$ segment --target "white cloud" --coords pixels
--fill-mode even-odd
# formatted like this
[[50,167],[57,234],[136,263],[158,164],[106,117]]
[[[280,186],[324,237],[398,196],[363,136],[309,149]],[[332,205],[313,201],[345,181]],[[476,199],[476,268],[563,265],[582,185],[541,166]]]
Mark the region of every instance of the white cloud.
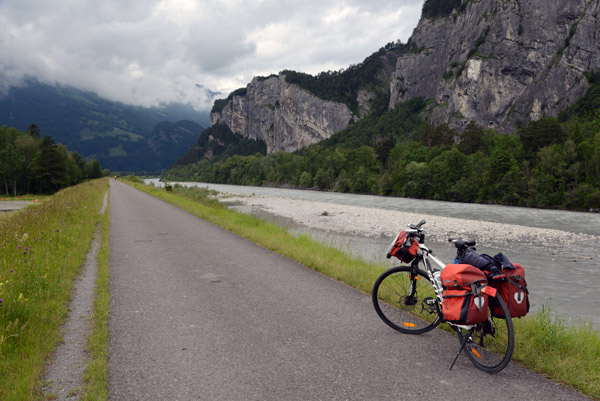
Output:
[[0,9],[0,92],[5,92],[10,85],[18,84],[25,77],[34,77],[44,82],[65,84],[96,92],[102,96],[128,103],[148,106],[170,102],[190,103],[201,109],[209,109],[213,101],[199,85],[224,93],[246,85],[255,76],[276,73],[286,68],[316,74],[322,71],[336,70],[359,62],[387,43],[399,39],[407,41],[419,18],[423,0],[306,0],[302,2],[286,0],[132,0],[125,2],[118,0],[1,0]]

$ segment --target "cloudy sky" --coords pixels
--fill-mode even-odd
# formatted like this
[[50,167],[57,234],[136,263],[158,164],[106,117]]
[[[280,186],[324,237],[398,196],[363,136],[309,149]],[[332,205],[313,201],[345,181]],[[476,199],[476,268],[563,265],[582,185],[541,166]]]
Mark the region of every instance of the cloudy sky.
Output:
[[131,104],[148,106],[171,102],[192,103],[197,109],[206,110],[212,106],[212,100],[208,98],[206,89],[226,95],[233,90],[247,85],[254,76],[265,76],[287,69],[316,74],[322,71],[337,70],[359,62],[386,44],[399,39],[406,43],[417,23],[424,0],[117,0],[0,0],[0,94],[6,92],[10,86],[23,82],[23,77],[34,77],[44,82],[64,84],[96,92],[101,96]]

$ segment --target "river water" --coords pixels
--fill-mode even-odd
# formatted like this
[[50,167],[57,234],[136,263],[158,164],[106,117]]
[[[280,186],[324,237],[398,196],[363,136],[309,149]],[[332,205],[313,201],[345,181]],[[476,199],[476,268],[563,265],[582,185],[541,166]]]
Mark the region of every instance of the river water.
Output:
[[[289,189],[185,182],[180,185],[195,185],[226,193],[274,197],[395,211],[409,212],[425,216],[442,216],[478,222],[488,222],[514,225],[522,238],[533,228],[551,231],[553,235],[545,237],[537,232],[525,241],[494,241],[492,232],[485,244],[478,244],[478,251],[493,255],[502,252],[525,267],[532,308],[534,312],[544,306],[549,307],[558,318],[567,324],[581,324],[590,323],[596,328],[600,328],[600,315],[597,311],[600,298],[600,214],[548,210],[410,199]],[[256,215],[285,226],[293,233],[308,233],[316,239],[344,250],[369,261],[390,264],[384,256],[391,239],[390,235],[362,236],[317,229],[311,229],[260,208],[239,206],[234,204],[233,208]],[[452,261],[455,251],[453,246],[439,240],[426,242],[441,260]],[[147,179],[145,183],[162,184],[156,179]],[[408,222],[398,222],[398,230],[402,229]]]

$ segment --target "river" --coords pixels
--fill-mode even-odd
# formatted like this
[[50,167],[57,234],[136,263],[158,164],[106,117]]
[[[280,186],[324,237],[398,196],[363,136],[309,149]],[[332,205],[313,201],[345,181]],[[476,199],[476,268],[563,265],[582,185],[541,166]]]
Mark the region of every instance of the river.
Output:
[[[590,323],[596,328],[600,328],[600,317],[596,310],[600,300],[600,214],[459,203],[364,195],[289,189],[184,182],[179,184],[206,187],[224,193],[293,199],[382,210],[408,212],[420,215],[462,219],[473,225],[490,223],[509,224],[516,237],[528,240],[495,239],[493,233],[489,233],[484,244],[478,244],[478,250],[492,255],[502,251],[513,261],[524,264],[533,311],[548,306],[558,318],[567,324],[581,324]],[[316,239],[347,251],[369,261],[391,264],[383,257],[391,239],[391,233],[376,235],[351,235],[330,230],[316,229],[297,224],[291,219],[275,215],[261,207],[245,207],[239,204],[231,204],[233,208],[256,215],[285,226],[293,233],[308,233]],[[426,242],[442,260],[451,261],[455,255],[453,247],[438,239]],[[162,184],[156,179],[147,179],[145,183]],[[408,222],[398,222],[398,230],[402,229]],[[532,228],[538,229],[534,234]]]

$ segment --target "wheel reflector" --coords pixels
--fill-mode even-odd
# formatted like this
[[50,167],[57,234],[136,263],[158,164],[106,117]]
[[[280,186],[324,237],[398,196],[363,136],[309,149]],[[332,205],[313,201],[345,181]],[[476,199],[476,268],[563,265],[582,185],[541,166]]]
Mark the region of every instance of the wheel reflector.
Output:
[[480,359],[482,358],[480,354],[473,348],[470,348],[471,352],[478,358]]
[[416,327],[416,325],[412,323],[409,323],[406,322],[402,323],[404,326],[411,327]]

